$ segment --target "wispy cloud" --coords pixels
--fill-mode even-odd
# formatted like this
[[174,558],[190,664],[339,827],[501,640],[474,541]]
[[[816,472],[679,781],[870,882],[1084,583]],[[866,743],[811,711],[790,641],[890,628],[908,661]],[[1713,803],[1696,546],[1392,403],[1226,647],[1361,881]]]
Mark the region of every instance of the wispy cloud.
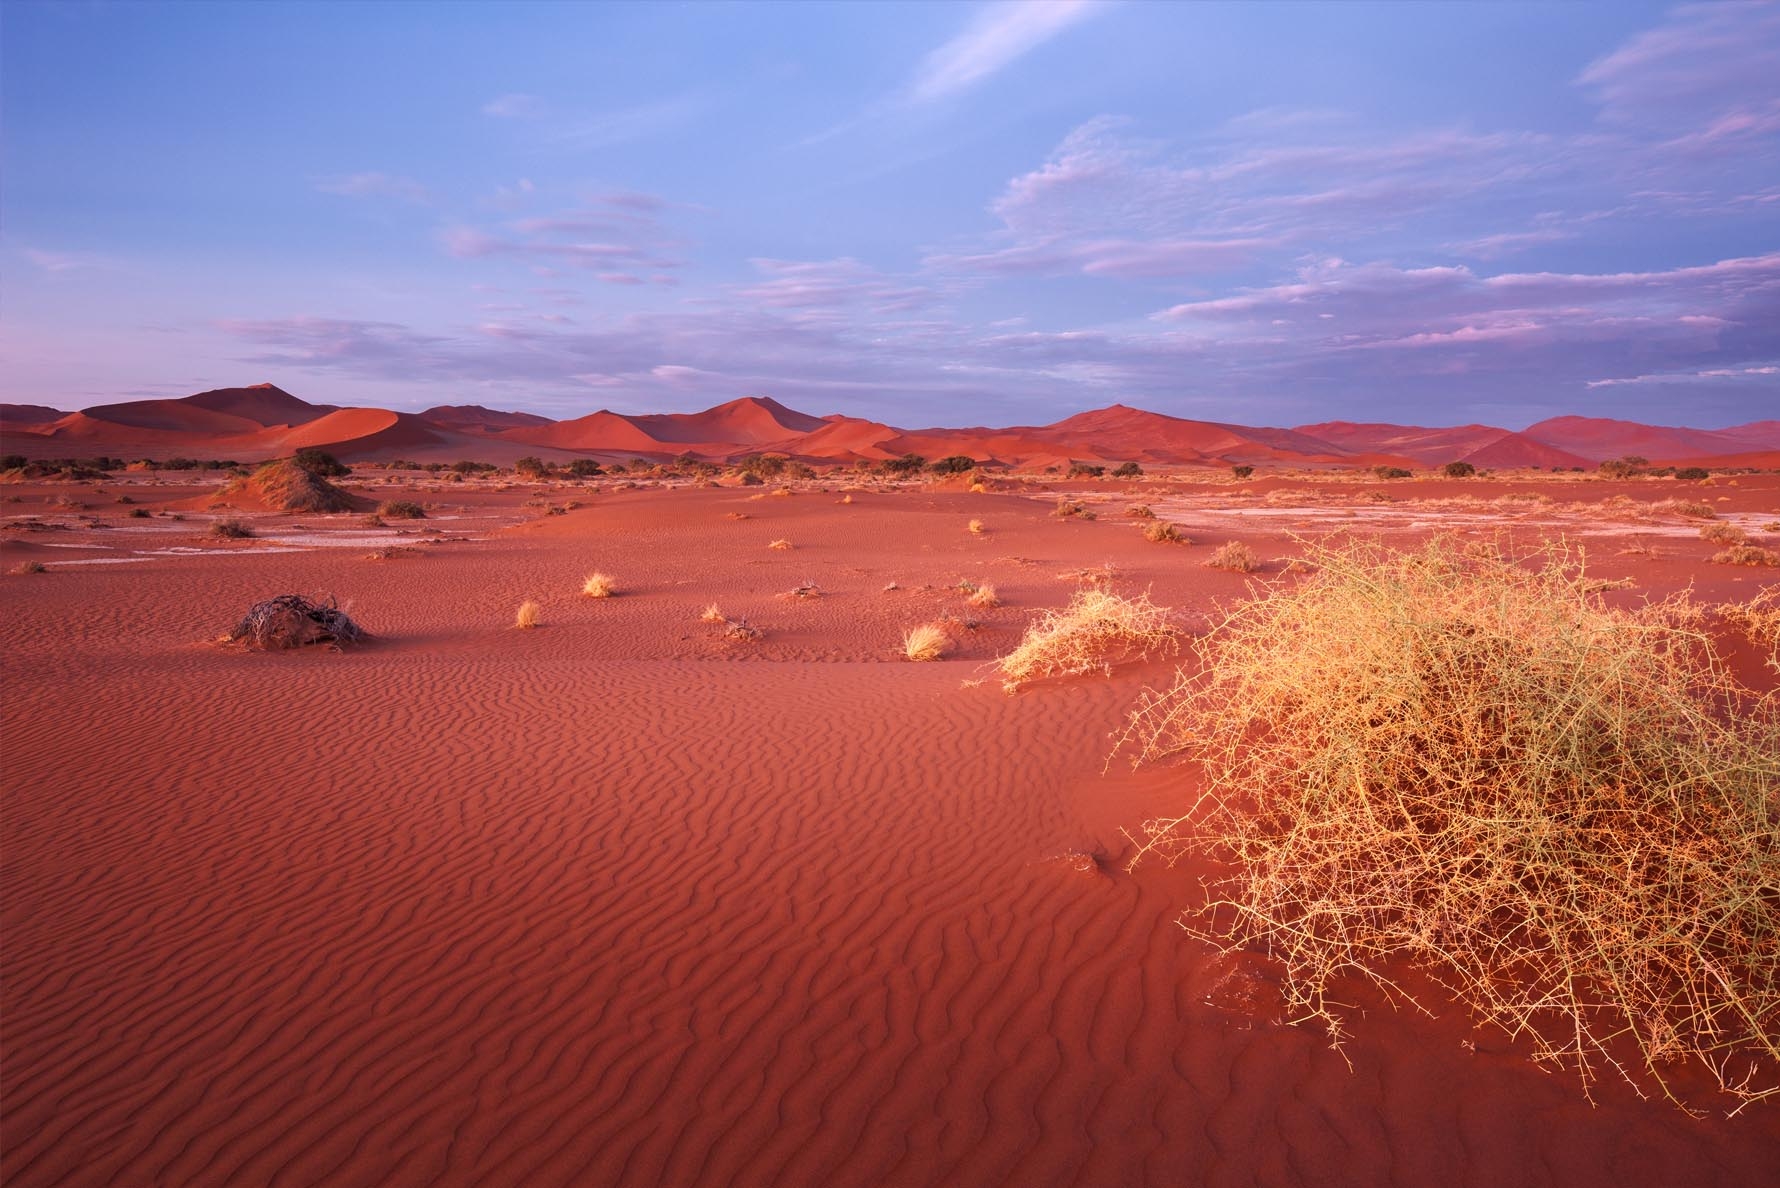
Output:
[[46,273],[57,274],[79,271],[116,268],[119,264],[114,258],[97,253],[57,251],[27,248],[22,251],[27,260]]
[[908,86],[905,98],[910,104],[925,104],[945,99],[973,87],[1073,25],[1096,14],[1105,5],[1091,0],[1004,0],[981,9],[964,30],[926,56]]
[[1709,382],[1720,381],[1754,380],[1769,384],[1780,384],[1780,366],[1765,365],[1736,368],[1714,368],[1690,372],[1642,374],[1628,377],[1588,380],[1585,386],[1592,389],[1618,386]]
[[482,109],[483,114],[499,119],[521,119],[538,118],[545,113],[547,106],[539,96],[522,93],[507,93],[499,96],[485,103]]
[[501,95],[482,107],[483,114],[520,125],[528,138],[541,147],[573,150],[609,147],[660,136],[688,124],[707,104],[707,98],[700,92],[687,92],[644,103],[595,111],[568,109],[537,95],[516,93]]
[[431,198],[428,189],[419,182],[405,176],[376,171],[369,171],[317,179],[313,186],[319,192],[341,196],[360,198],[385,198],[420,204],[430,203]]

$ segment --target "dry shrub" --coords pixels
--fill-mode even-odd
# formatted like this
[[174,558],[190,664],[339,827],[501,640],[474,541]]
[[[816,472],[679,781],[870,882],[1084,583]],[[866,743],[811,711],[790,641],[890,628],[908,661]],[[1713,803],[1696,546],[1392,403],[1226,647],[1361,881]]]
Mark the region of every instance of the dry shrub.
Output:
[[1717,608],[1722,618],[1730,627],[1766,653],[1765,664],[1780,673],[1780,586],[1771,586],[1763,589],[1754,597],[1744,602],[1723,604]]
[[45,565],[35,560],[29,560],[18,563],[10,572],[16,575],[32,575],[47,573]]
[[1126,511],[1126,517],[1150,520],[1155,519],[1155,513],[1149,505],[1130,505]]
[[718,605],[713,602],[706,607],[700,616],[700,621],[709,624],[727,623],[727,618]]
[[1746,566],[1767,567],[1780,566],[1780,554],[1772,550],[1751,544],[1741,544],[1715,554],[1711,560],[1716,563]]
[[1685,518],[1702,519],[1716,519],[1717,511],[1705,503],[1696,501],[1676,500],[1671,499],[1654,504],[1651,508],[1652,512],[1668,512]]
[[1058,502],[1052,513],[1054,517],[1063,519],[1074,518],[1086,520],[1094,520],[1096,516],[1094,512],[1088,508],[1086,504],[1080,501],[1064,499]]
[[1195,645],[1198,669],[1138,703],[1122,739],[1143,761],[1187,753],[1204,772],[1203,792],[1178,816],[1145,822],[1136,858],[1204,851],[1233,867],[1181,926],[1227,951],[1260,946],[1284,963],[1291,1014],[1342,1035],[1341,977],[1359,973],[1401,1001],[1414,1001],[1392,978],[1396,962],[1420,965],[1479,1015],[1532,1042],[1538,1060],[1577,1068],[1586,1094],[1605,1065],[1640,1087],[1637,1063],[1673,1099],[1665,1067],[1689,1061],[1744,1101],[1780,1091],[1780,708],[1736,685],[1700,630],[1680,625],[1665,605],[1617,612],[1583,591],[1581,569],[1557,546],[1528,563],[1439,539],[1410,554],[1363,542],[1314,549],[1315,575],[1239,605]]
[[1230,541],[1219,547],[1205,562],[1206,566],[1234,572],[1248,573],[1255,570],[1257,563],[1255,555],[1251,547],[1241,541]]
[[617,591],[614,580],[607,574],[597,571],[588,575],[583,585],[582,592],[584,596],[592,598],[603,599],[612,597]]
[[299,465],[292,459],[281,459],[265,463],[249,476],[235,478],[219,492],[217,499],[225,500],[242,496],[261,499],[268,507],[285,511],[320,513],[335,513],[362,510],[369,506],[369,501],[353,495]]
[[419,503],[409,500],[390,500],[378,505],[377,514],[385,519],[419,519],[426,518],[425,509]]
[[1181,534],[1176,525],[1170,522],[1155,520],[1144,526],[1143,535],[1146,540],[1155,543],[1170,543],[1191,544],[1190,540]]
[[972,534],[981,535],[986,531],[984,523],[979,519],[971,519],[967,525],[967,530]]
[[312,601],[300,595],[286,594],[255,603],[223,639],[228,642],[242,642],[248,647],[263,650],[279,650],[324,643],[337,646],[360,642],[366,634],[358,624],[338,608],[331,597],[324,602]]
[[937,661],[950,649],[951,639],[945,627],[937,622],[917,626],[904,633],[903,640],[903,653],[908,660],[918,662]]
[[967,595],[966,602],[971,606],[985,609],[999,607],[1001,603],[994,585],[986,581],[975,586]]
[[532,600],[523,601],[516,612],[515,627],[522,630],[532,630],[540,624],[541,608],[537,602]]
[[743,620],[726,621],[723,633],[725,639],[732,642],[755,642],[763,638],[764,632]]
[[1026,684],[1045,678],[1083,675],[1098,671],[1110,675],[1114,664],[1175,647],[1175,632],[1168,622],[1167,612],[1151,603],[1146,595],[1127,597],[1103,588],[1079,589],[1064,610],[1048,610],[1027,629],[1018,647],[998,662],[1004,690],[1011,693]]
[[237,518],[226,518],[211,523],[209,530],[210,535],[224,539],[243,539],[255,537],[254,529],[246,522]]
[[789,550],[793,547],[790,541],[786,539],[777,539],[770,542],[767,548],[775,550]]
[[1720,522],[1702,526],[1700,530],[1700,538],[1711,543],[1728,546],[1742,545],[1748,543],[1748,536],[1743,530],[1731,524]]

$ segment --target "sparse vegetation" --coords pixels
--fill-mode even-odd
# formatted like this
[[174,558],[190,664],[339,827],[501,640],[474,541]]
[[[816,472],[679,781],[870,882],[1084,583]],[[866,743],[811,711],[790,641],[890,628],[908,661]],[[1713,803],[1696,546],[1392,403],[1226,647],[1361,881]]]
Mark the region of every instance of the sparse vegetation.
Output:
[[967,594],[966,601],[971,606],[984,609],[999,607],[1001,603],[994,584],[983,582],[975,585]]
[[255,535],[253,528],[244,521],[237,518],[225,518],[212,523],[209,528],[209,534],[222,539],[241,539],[250,538]]
[[1740,544],[1715,554],[1711,560],[1716,563],[1742,566],[1763,567],[1780,566],[1780,554],[1771,549],[1751,544]]
[[1151,603],[1146,594],[1129,598],[1100,587],[1078,590],[1063,610],[1048,610],[1027,629],[1018,647],[998,661],[1004,691],[1011,692],[1040,679],[1083,675],[1098,671],[1109,675],[1114,664],[1175,647],[1175,634],[1165,610]]
[[1103,465],[1083,463],[1074,463],[1069,468],[1066,477],[1070,479],[1089,478],[1099,478],[1106,472]]
[[[1526,560],[1442,537],[1408,554],[1368,542],[1313,549],[1314,574],[1236,607],[1195,645],[1197,664],[1135,708],[1122,741],[1143,761],[1188,755],[1203,772],[1202,791],[1175,816],[1144,822],[1135,859],[1203,854],[1232,868],[1180,922],[1188,932],[1226,950],[1263,949],[1284,966],[1288,1018],[1321,1021],[1339,1042],[1347,1008],[1336,998],[1340,978],[1356,974],[1413,1003],[1390,969],[1407,958],[1483,1017],[1532,1042],[1537,1059],[1578,1069],[1586,1091],[1605,1067],[1670,1094],[1668,1067],[1685,1060],[1743,1100],[1780,1092],[1780,900],[1776,896],[1780,723],[1774,702],[1739,689],[1701,631],[1675,624],[1662,606],[1617,612],[1583,591],[1580,566],[1557,547]],[[1628,1049],[1641,1053],[1642,1072],[1621,1060]]]
[[1128,506],[1126,513],[1127,517],[1150,520],[1155,519],[1155,513],[1150,506],[1142,504]]
[[1378,465],[1373,468],[1373,472],[1378,479],[1385,480],[1407,479],[1413,476],[1408,469],[1389,465]]
[[1747,534],[1741,529],[1728,523],[1718,522],[1702,526],[1699,534],[1702,539],[1708,542],[1723,545],[1740,545],[1748,542]]
[[379,505],[377,514],[387,519],[417,519],[426,518],[425,509],[418,503],[408,500],[390,500]]
[[1230,541],[1220,546],[1205,562],[1206,566],[1234,572],[1244,573],[1253,572],[1258,564],[1251,546],[1239,541]]
[[729,621],[717,603],[709,603],[700,616],[700,621],[709,624],[720,624]]
[[300,468],[320,478],[344,477],[351,474],[351,470],[332,455],[317,448],[308,447],[297,450],[291,461]]
[[1059,500],[1053,512],[1054,517],[1064,519],[1074,518],[1085,520],[1093,520],[1097,517],[1084,502],[1073,500]]
[[907,630],[903,637],[903,651],[906,658],[911,661],[922,662],[937,661],[948,651],[951,645],[951,638],[943,625],[929,622]]
[[1667,511],[1684,518],[1711,520],[1717,518],[1717,511],[1705,502],[1681,500],[1668,500],[1654,506],[1653,510]]
[[1710,472],[1704,468],[1698,467],[1688,467],[1675,470],[1674,479],[1686,481],[1704,481],[1711,477]]
[[977,463],[971,457],[963,455],[954,455],[939,459],[929,464],[928,469],[934,473],[944,475],[967,473],[975,469]]
[[1170,522],[1155,520],[1146,525],[1143,530],[1144,539],[1152,543],[1172,543],[1191,544],[1190,540],[1181,534],[1176,525]]
[[617,591],[614,579],[605,573],[596,571],[587,576],[582,587],[582,594],[588,598],[604,599],[612,597]]
[[1113,477],[1127,479],[1140,477],[1144,474],[1141,466],[1132,460],[1118,466],[1113,472]]
[[1475,465],[1465,461],[1454,461],[1446,463],[1441,470],[1445,477],[1454,479],[1474,477],[1477,472]]
[[541,610],[540,604],[533,600],[525,600],[520,605],[516,613],[515,622],[515,628],[522,630],[530,630],[535,628],[540,624]]

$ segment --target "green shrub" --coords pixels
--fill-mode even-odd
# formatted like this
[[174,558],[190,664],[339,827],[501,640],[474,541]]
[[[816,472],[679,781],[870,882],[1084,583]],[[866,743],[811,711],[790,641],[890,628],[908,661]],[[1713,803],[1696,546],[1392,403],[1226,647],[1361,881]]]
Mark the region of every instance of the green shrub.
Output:
[[297,466],[319,477],[328,478],[348,476],[351,470],[332,455],[316,448],[304,448],[296,451],[292,459]]
[[1144,473],[1140,465],[1133,461],[1128,461],[1117,467],[1112,473],[1115,478],[1127,479],[1141,477]]

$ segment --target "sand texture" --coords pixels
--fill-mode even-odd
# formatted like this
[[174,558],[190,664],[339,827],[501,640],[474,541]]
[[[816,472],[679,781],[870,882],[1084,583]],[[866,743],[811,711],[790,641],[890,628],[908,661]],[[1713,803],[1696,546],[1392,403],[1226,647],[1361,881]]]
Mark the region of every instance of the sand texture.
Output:
[[[378,484],[361,474],[342,483],[367,498],[426,501],[427,520],[372,530],[357,516],[251,514],[255,539],[206,538],[211,490],[174,486],[79,488],[18,486],[4,535],[0,648],[4,664],[2,1181],[10,1188],[87,1185],[1126,1186],[1207,1184],[1752,1185],[1780,1167],[1780,1106],[1696,1117],[1603,1081],[1596,1102],[1436,996],[1434,1019],[1392,1010],[1371,991],[1345,1056],[1279,1017],[1276,973],[1262,956],[1220,959],[1173,924],[1205,872],[1157,864],[1124,874],[1125,828],[1184,799],[1185,771],[1105,766],[1112,733],[1142,687],[1173,671],[1163,659],[1005,695],[986,668],[1040,611],[1067,602],[1078,571],[1108,565],[1189,627],[1249,580],[1202,564],[1225,539],[1250,542],[1273,578],[1297,548],[1288,533],[1354,525],[1410,539],[1439,526],[1576,537],[1630,599],[1694,584],[1699,598],[1747,598],[1775,573],[1711,565],[1696,522],[1598,509],[1615,490],[1654,500],[1649,484],[1527,485],[1528,503],[1490,504],[1506,484],[1166,486],[1087,487],[1099,520],[1057,519],[1051,498],[934,488],[757,490]],[[256,600],[285,592],[335,596],[375,638],[355,649],[262,655],[212,643]],[[1780,479],[1768,474],[1709,489],[1721,513],[1756,530],[1780,513]],[[365,433],[513,433],[566,442],[569,425],[508,425],[458,410],[456,429],[372,418]],[[935,664],[903,660],[902,632],[950,616],[956,646]],[[727,430],[765,439],[784,427],[844,437],[771,409],[737,411]],[[1178,523],[1193,545],[1152,545],[1122,510],[1140,500]],[[711,602],[765,634],[739,643],[699,617]],[[346,414],[326,412],[299,425],[248,431],[314,441]],[[1003,605],[970,608],[958,584],[986,580]],[[612,598],[581,596],[595,569],[613,577]],[[514,630],[515,607],[539,603],[540,626]],[[1374,488],[1427,502],[1366,503]],[[119,490],[155,516],[127,519]]]

